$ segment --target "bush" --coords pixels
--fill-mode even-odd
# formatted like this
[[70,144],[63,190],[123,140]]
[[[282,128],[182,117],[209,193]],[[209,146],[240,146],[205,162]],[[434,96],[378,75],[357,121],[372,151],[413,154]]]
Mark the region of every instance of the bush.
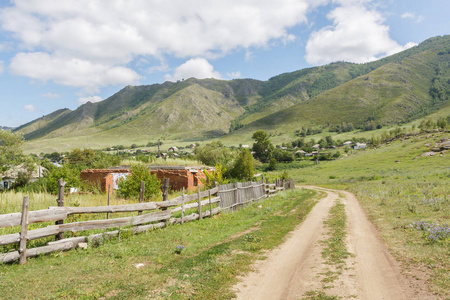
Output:
[[160,188],[161,184],[159,180],[156,175],[152,175],[149,169],[143,165],[135,165],[130,167],[131,174],[125,179],[120,180],[118,184],[118,195],[127,199],[132,198],[138,198],[140,194],[140,185],[141,181],[145,181],[145,188],[144,199],[147,200],[151,199],[160,194],[161,192]]
[[269,161],[268,171],[269,170],[276,170],[277,168],[277,160],[275,158],[271,158]]
[[45,177],[47,191],[53,194],[58,194],[58,181],[61,177],[66,182],[65,189],[66,191],[71,187],[81,187],[80,180],[80,175],[79,171],[75,168],[68,164],[64,164],[60,169],[55,167],[48,171]]
[[231,177],[241,180],[251,180],[252,177],[253,179],[254,173],[254,159],[249,149],[243,148],[235,161],[232,169],[230,173],[231,173]]

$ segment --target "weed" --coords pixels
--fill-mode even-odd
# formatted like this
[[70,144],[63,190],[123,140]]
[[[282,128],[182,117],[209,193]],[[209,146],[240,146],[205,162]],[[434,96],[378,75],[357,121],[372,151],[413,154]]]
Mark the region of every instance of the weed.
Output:
[[341,299],[341,297],[335,296],[331,296],[327,295],[322,291],[308,291],[305,295],[306,297],[300,299],[303,300],[336,300]]

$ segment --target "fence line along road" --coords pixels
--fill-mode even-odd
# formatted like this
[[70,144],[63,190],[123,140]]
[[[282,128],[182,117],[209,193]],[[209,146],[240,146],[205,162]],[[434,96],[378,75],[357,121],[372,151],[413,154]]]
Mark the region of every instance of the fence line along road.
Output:
[[[130,231],[135,234],[157,228],[161,228],[169,224],[183,223],[210,216],[225,211],[233,212],[251,203],[274,195],[282,190],[295,188],[293,180],[277,180],[271,184],[263,179],[257,182],[234,183],[223,185],[204,191],[189,195],[184,195],[165,201],[108,206],[88,207],[49,207],[48,209],[28,212],[28,205],[24,198],[24,208],[22,213],[16,213],[0,215],[0,227],[12,227],[21,225],[21,232],[4,235],[0,236],[0,245],[6,245],[20,242],[19,250],[0,254],[0,264],[20,260],[21,265],[26,262],[26,258],[57,251],[67,250],[77,247],[79,243],[94,242],[102,238],[109,238],[119,235],[121,231]],[[53,242],[49,242],[47,246],[27,249],[26,241],[52,236],[60,236],[65,232],[77,232],[98,229],[122,228],[131,226],[135,227],[86,236],[62,239]],[[80,214],[130,212],[141,212],[143,211],[154,211],[149,213],[136,216],[108,219],[75,222],[63,224],[68,215]],[[57,224],[33,230],[28,230],[28,224],[45,222],[56,221]],[[197,213],[185,216],[186,209],[197,209]],[[181,211],[181,217],[177,218],[172,214]],[[206,208],[203,212],[202,207]]]

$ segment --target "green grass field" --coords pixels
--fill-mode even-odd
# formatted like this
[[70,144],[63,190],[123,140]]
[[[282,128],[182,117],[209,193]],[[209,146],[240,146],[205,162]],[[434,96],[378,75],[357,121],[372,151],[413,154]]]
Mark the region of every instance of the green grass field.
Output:
[[104,297],[111,299],[193,299],[231,299],[235,293],[230,289],[237,280],[237,276],[249,271],[251,263],[264,257],[264,253],[282,243],[285,236],[297,225],[302,222],[315,203],[314,192],[302,190],[283,192],[277,196],[255,204],[232,214],[227,213],[180,225],[176,225],[139,235],[131,236],[124,234],[95,248],[82,249],[48,255],[28,260],[27,265],[9,264],[0,266],[0,290],[2,299],[17,299],[18,294],[23,299],[96,299]]

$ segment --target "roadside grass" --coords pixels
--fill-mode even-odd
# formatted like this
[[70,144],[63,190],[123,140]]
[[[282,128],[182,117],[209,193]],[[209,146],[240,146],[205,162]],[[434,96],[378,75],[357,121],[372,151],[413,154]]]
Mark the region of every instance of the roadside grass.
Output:
[[104,297],[110,299],[141,299],[146,298],[167,299],[230,299],[234,297],[233,284],[237,282],[236,276],[244,274],[250,270],[252,262],[264,258],[264,253],[282,243],[285,236],[302,222],[316,202],[315,197],[316,193],[308,190],[296,190],[282,193],[279,195],[251,205],[234,213],[226,213],[181,225],[175,225],[138,235],[123,234],[117,238],[105,242],[97,247],[90,247],[86,250],[78,249],[72,251],[56,253],[28,260],[27,264],[23,266],[16,264],[0,265],[0,287],[2,299],[16,299],[18,294],[23,299],[95,299]]
[[[322,257],[327,265],[329,265],[328,271],[324,273],[325,277],[322,279],[322,283],[331,284],[341,275],[345,264],[345,261],[351,254],[347,251],[345,242],[346,234],[346,220],[345,205],[338,200],[334,206],[330,210],[329,215],[330,213],[329,219],[323,222],[327,230],[326,234],[328,238],[322,242],[324,246],[322,253]],[[325,289],[331,286],[324,286]]]
[[[355,151],[348,156],[334,161],[322,162],[318,165],[311,164],[304,168],[293,170],[287,170],[288,176],[303,184],[316,185],[331,188],[349,190],[355,194],[370,218],[380,231],[382,237],[398,260],[403,262],[404,267],[410,267],[416,270],[425,270],[425,277],[430,276],[430,289],[434,292],[443,297],[450,294],[450,257],[449,252],[450,240],[448,236],[442,239],[429,238],[430,234],[425,230],[419,230],[414,227],[417,221],[433,225],[436,230],[445,231],[445,226],[450,224],[450,154],[448,150],[443,156],[437,155],[430,157],[419,157],[429,149],[428,144],[432,146],[444,138],[449,138],[448,133],[435,133],[423,134],[394,142],[374,149]],[[277,176],[273,172],[270,176]]]

